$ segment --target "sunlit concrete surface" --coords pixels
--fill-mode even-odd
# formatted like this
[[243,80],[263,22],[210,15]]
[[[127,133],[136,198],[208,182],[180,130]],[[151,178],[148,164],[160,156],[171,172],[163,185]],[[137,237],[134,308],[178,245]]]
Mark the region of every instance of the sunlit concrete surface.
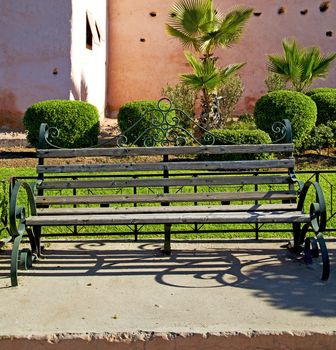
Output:
[[[2,306],[0,322],[0,349],[27,349],[34,344],[34,349],[88,349],[90,344],[96,349],[294,349],[336,349],[336,279],[333,271],[328,282],[320,281],[320,267],[318,263],[308,267],[299,259],[280,247],[284,241],[256,241],[240,240],[223,242],[207,240],[189,242],[173,241],[173,251],[170,257],[161,255],[161,241],[146,240],[137,242],[85,241],[64,241],[45,243],[46,258],[35,264],[33,269],[20,272],[19,287],[12,288],[8,277],[9,267],[9,250],[2,251],[0,257],[1,277],[0,281]],[[335,266],[336,243],[332,239],[328,243],[333,270]]]

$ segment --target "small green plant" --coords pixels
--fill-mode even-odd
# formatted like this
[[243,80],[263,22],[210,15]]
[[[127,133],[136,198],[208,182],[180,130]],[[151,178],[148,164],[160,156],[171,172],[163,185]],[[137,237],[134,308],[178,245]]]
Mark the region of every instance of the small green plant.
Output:
[[167,84],[167,85],[162,91],[162,95],[168,98],[172,101],[173,107],[178,109],[182,111],[188,115],[191,119],[187,118],[182,114],[179,115],[180,121],[184,128],[190,128],[193,121],[195,117],[194,106],[195,108],[196,95],[195,91],[186,85],[181,83],[175,85],[171,85]]
[[[152,146],[159,145],[169,136],[169,132],[174,130],[170,127],[174,125],[175,112],[173,111],[166,114],[158,111],[158,101],[134,101],[123,105],[119,110],[118,117],[118,124],[121,131],[127,138],[127,144],[132,144],[140,146]],[[167,102],[164,102],[159,104],[162,110],[168,110],[170,106]]]
[[317,107],[317,119],[316,123],[317,125],[322,124],[327,124],[328,121],[335,121],[336,119],[336,93],[332,92],[315,92],[317,93],[311,95],[310,97],[315,103]]
[[224,127],[227,123],[229,118],[232,116],[238,102],[242,95],[244,91],[244,86],[240,76],[235,74],[228,77],[221,87],[220,87],[218,91],[220,111],[220,115],[221,119],[219,123],[220,127]]
[[[215,136],[215,143],[213,143],[217,145],[244,144],[268,144],[272,142],[270,136],[266,132],[257,129],[253,130],[247,129],[239,129],[214,129],[209,131]],[[267,153],[260,153],[256,154],[238,154],[230,155],[232,154],[214,155],[200,155],[198,159],[205,160],[239,160],[270,159],[271,155]]]
[[287,85],[286,80],[279,74],[268,71],[268,73],[265,83],[268,92],[276,91],[281,90],[285,90]]
[[294,142],[297,148],[300,148],[306,136],[310,134],[315,125],[317,116],[317,110],[316,105],[311,98],[300,92],[279,90],[281,91],[277,91],[271,92],[261,97],[256,103],[254,111],[255,120],[257,127],[272,135],[272,139],[277,137],[272,134],[272,127],[275,122],[279,122],[283,119],[288,119],[291,123]]
[[38,147],[38,143],[39,131],[41,123],[46,123],[51,127],[56,127],[59,131],[59,136],[52,140],[54,144],[60,147],[84,147],[96,145],[98,141],[99,127],[99,114],[97,108],[91,104],[81,101],[57,100],[47,100],[31,105],[25,113],[23,120],[24,125],[27,132],[27,141],[33,146]]
[[306,93],[307,96],[311,96],[317,93],[335,93],[336,95],[336,88],[332,88],[324,87],[322,88],[315,88],[308,91]]
[[283,51],[283,55],[269,55],[268,58],[269,62],[268,67],[269,71],[281,75],[285,81],[287,81],[291,83],[294,90],[301,92],[306,91],[315,79],[324,79],[328,74],[331,63],[336,57],[336,53],[331,53],[324,55],[320,52],[320,48],[315,46],[316,47],[301,48],[295,39],[291,39],[285,38],[282,43]]
[[327,148],[334,147],[335,143],[335,139],[333,130],[328,126],[323,124],[320,124],[320,125],[316,127],[309,137],[307,139],[305,143],[305,149],[312,150],[316,150],[319,154],[323,148]]

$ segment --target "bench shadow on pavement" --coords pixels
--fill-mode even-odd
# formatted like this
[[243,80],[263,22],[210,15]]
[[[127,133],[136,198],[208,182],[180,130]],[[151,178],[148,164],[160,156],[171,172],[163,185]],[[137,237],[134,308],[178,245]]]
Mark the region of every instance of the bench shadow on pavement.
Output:
[[[142,241],[134,244],[134,249],[130,249],[133,244],[128,244],[126,249],[113,249],[115,241],[75,241],[72,245],[62,248],[62,243],[69,245],[69,241],[57,241],[57,248],[50,247],[45,250],[46,258],[34,264],[33,270],[20,271],[20,276],[43,277],[55,277],[69,278],[79,276],[106,276],[122,278],[142,276],[151,278],[148,283],[158,283],[169,288],[201,288],[205,290],[213,288],[240,288],[249,289],[256,298],[261,298],[279,309],[289,309],[303,312],[308,315],[331,317],[336,317],[336,280],[332,273],[328,282],[320,281],[320,268],[318,264],[308,267],[299,259],[293,256],[286,250],[280,248],[281,242],[277,244],[279,248],[269,248],[266,240],[261,241],[256,245],[254,240],[239,241],[239,245],[233,245],[223,248],[216,246],[216,241],[194,241],[188,242],[183,242],[183,251],[179,245],[172,252],[171,256],[163,256],[160,250],[163,244],[151,241]],[[2,251],[0,257],[0,278],[8,277],[9,251]],[[336,249],[329,249],[332,267],[332,272],[336,259]],[[211,248],[202,248],[202,244],[194,245],[198,243],[211,243]],[[223,240],[217,242],[223,245]]]

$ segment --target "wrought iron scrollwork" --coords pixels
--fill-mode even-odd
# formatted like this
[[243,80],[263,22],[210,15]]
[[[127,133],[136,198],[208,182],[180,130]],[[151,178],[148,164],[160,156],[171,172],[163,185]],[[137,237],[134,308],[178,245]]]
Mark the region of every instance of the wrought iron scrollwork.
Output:
[[[33,257],[38,255],[38,242],[36,242],[37,238],[31,229],[26,230],[26,211],[24,206],[18,205],[19,192],[22,187],[25,190],[29,204],[31,215],[36,215],[36,209],[34,197],[34,190],[33,186],[25,182],[16,182],[12,190],[9,212],[10,228],[13,241],[13,247],[11,257],[11,269],[10,273],[12,286],[17,286],[18,284],[17,276],[19,267],[26,269],[31,267],[32,263]],[[26,248],[21,251],[19,250],[23,235],[27,231],[31,247],[31,249]]]
[[[131,146],[136,145],[141,139],[144,147],[163,146],[183,146],[194,143],[200,145],[202,144],[211,145],[215,143],[216,136],[201,126],[192,118],[182,110],[174,107],[172,101],[167,98],[163,98],[158,101],[156,108],[148,110],[130,127],[121,134],[116,137],[116,143],[118,147]],[[140,126],[144,119],[148,120],[148,116],[151,116],[149,126],[140,132],[134,139],[130,140],[128,136]],[[196,137],[192,131],[192,129],[197,130],[199,134],[203,134],[203,140]],[[184,127],[186,124],[190,126],[189,128]]]
[[[327,214],[326,209],[326,204],[321,186],[318,182],[313,182],[307,181],[301,189],[297,210],[304,211],[304,204],[309,190],[312,186],[315,190],[316,198],[316,202],[310,204],[309,212],[310,214],[310,223],[304,225],[299,233],[298,244],[304,244],[304,248],[303,251],[306,263],[310,264],[313,262],[313,258],[317,258],[321,253],[322,261],[322,273],[321,280],[328,280],[330,272],[330,265],[328,252],[322,232],[326,229]],[[314,237],[305,237],[308,231],[310,225],[316,236]]]
[[53,140],[57,139],[59,137],[60,131],[55,127],[49,127],[46,123],[42,123],[40,127],[39,135],[39,139],[38,146],[42,149],[51,147],[52,148],[61,148],[53,143]]
[[[228,140],[221,136],[215,134],[201,126],[199,123],[182,110],[174,107],[172,101],[167,98],[161,98],[157,103],[156,107],[148,110],[132,125],[126,130],[120,134],[106,141],[90,147],[101,147],[110,143],[119,147],[129,147],[137,145],[140,143],[145,147],[162,146],[183,146],[192,144],[203,145],[213,145],[217,142],[221,144],[236,144],[235,142]],[[61,148],[54,143],[61,132],[55,127],[49,127],[46,123],[41,124],[39,139],[39,148]],[[292,133],[290,123],[287,119],[280,122],[276,122],[272,127],[272,133],[278,137],[273,143],[285,142],[292,143]],[[144,129],[139,128],[143,123],[146,118],[147,127]]]
[[287,143],[292,143],[293,141],[292,130],[290,121],[287,119],[283,119],[282,121],[276,122],[272,125],[272,130],[273,136],[277,139],[272,143],[278,143],[282,142]]

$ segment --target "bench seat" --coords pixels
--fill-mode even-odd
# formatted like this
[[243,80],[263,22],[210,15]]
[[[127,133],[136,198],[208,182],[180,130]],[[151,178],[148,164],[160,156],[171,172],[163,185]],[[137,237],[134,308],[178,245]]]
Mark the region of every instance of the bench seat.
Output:
[[176,210],[175,212],[155,213],[132,213],[94,214],[52,215],[43,215],[30,217],[26,219],[26,224],[30,226],[48,226],[81,225],[121,225],[144,224],[174,224],[215,223],[217,224],[224,223],[308,223],[311,219],[310,215],[297,211],[276,211],[262,212],[258,211],[240,212],[234,212],[228,213],[224,210],[221,212],[207,211],[209,212],[187,212],[184,210],[180,211]]
[[172,213],[177,212],[181,213],[188,212],[200,213],[205,212],[227,212],[242,212],[259,211],[263,212],[267,211],[294,211],[298,208],[296,203],[288,204],[259,204],[237,205],[225,205],[227,206],[219,205],[179,206],[169,206],[153,207],[149,206],[127,207],[101,207],[69,208],[41,208],[37,209],[37,216],[50,215],[83,215],[90,214],[94,215],[134,213],[134,214],[145,213],[156,213],[159,211],[163,213]]

